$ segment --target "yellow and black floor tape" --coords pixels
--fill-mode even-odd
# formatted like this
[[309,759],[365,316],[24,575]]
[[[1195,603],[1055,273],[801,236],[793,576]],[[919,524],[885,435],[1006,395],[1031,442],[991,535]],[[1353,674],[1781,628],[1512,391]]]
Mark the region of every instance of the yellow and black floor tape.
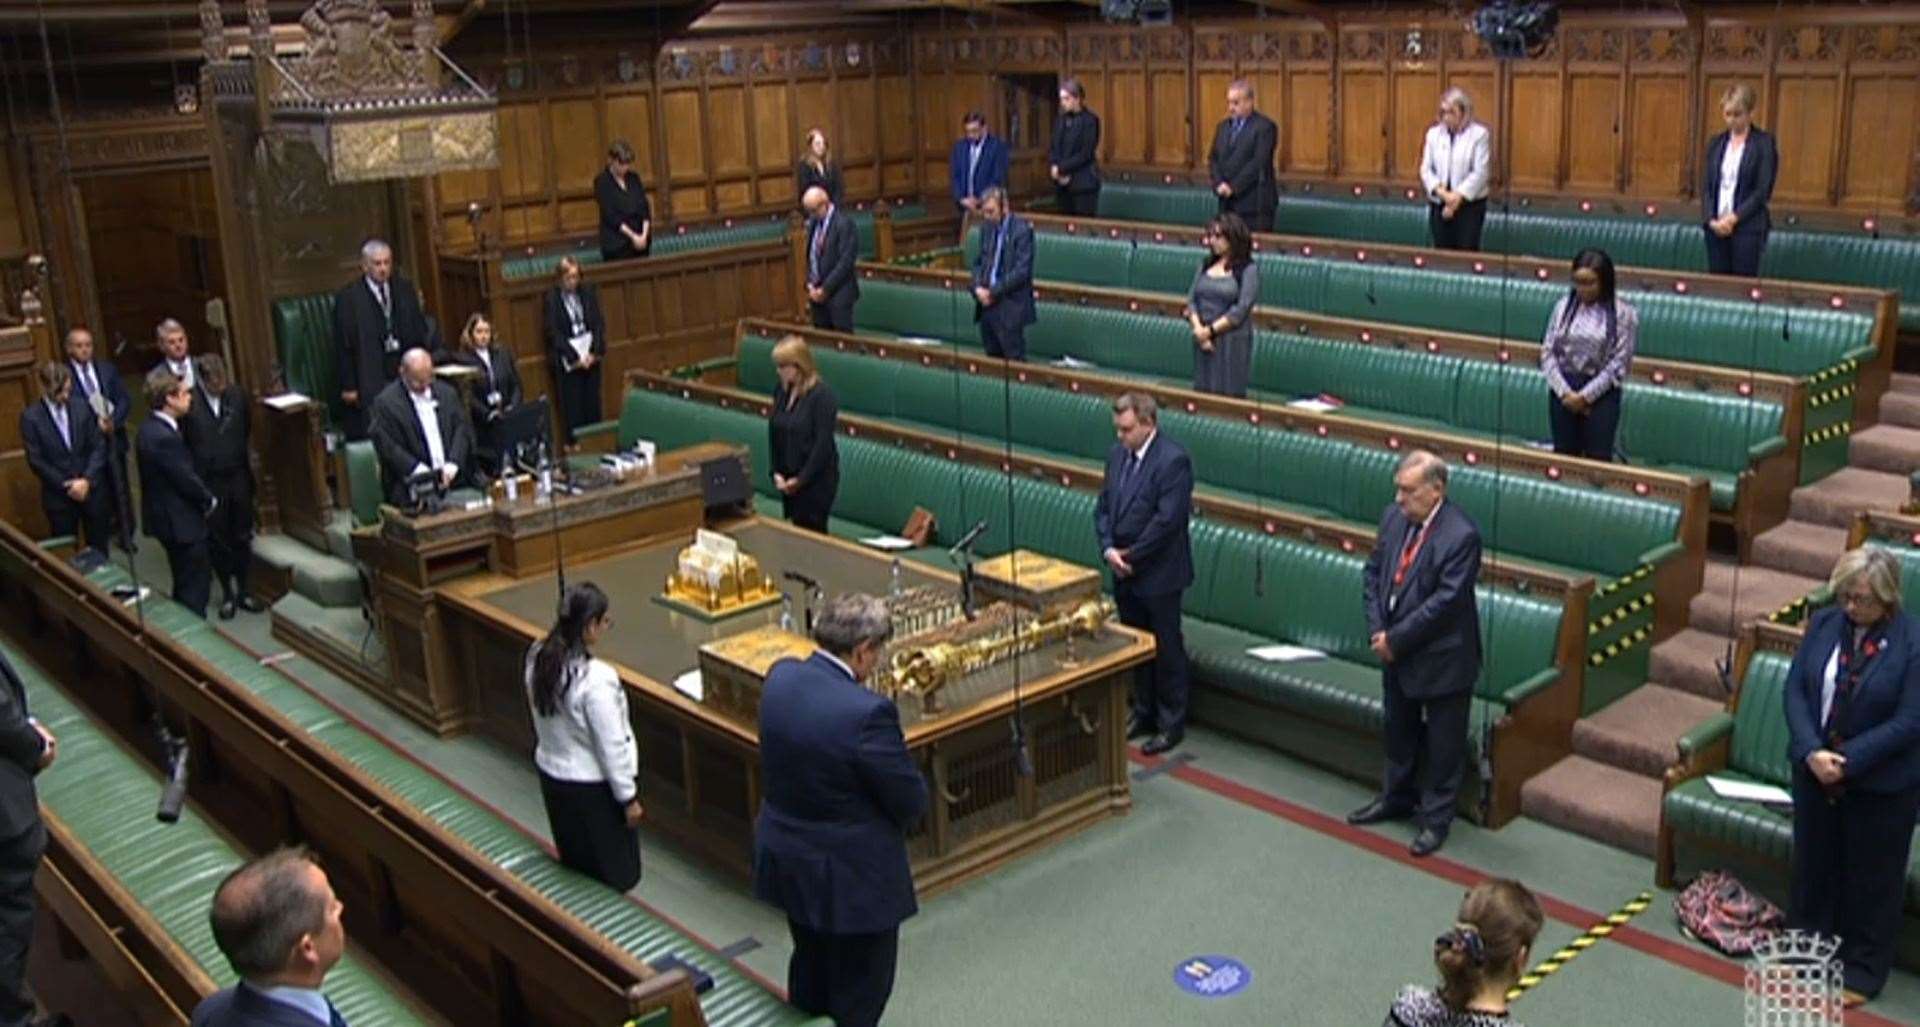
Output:
[[1652,892],[1642,892],[1576,938],[1528,971],[1507,993],[1506,998],[1511,1002],[1556,972],[1583,952],[1643,911],[1653,902]]

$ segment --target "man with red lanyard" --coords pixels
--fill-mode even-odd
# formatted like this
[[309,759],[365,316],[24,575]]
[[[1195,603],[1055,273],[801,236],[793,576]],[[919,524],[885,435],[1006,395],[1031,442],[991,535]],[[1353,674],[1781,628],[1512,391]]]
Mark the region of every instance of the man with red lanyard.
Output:
[[[1419,829],[1409,849],[1417,858],[1435,852],[1447,838],[1465,766],[1470,703],[1481,665],[1481,645],[1475,591],[1483,549],[1476,525],[1458,505],[1446,502],[1448,465],[1433,453],[1415,450],[1404,458],[1395,474],[1396,498],[1383,515],[1362,584],[1371,648],[1382,665],[1386,762],[1381,795],[1348,816],[1348,823],[1359,825],[1413,818]],[[1427,779],[1423,786],[1415,774],[1424,763]]]

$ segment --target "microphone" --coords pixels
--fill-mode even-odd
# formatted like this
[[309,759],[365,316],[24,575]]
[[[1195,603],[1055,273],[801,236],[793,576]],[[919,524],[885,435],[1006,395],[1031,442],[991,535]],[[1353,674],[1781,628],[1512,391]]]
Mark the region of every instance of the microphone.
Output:
[[823,590],[816,580],[800,572],[787,570],[782,573],[784,579],[796,582],[805,586],[812,592],[819,592]]
[[169,748],[169,775],[160,797],[156,815],[158,821],[170,824],[178,822],[185,801],[188,781],[187,774],[188,750],[183,740],[173,734],[162,724],[159,728],[163,741]]
[[957,542],[949,550],[949,558],[957,556],[961,552],[969,549],[988,528],[988,521],[983,519],[978,522]]

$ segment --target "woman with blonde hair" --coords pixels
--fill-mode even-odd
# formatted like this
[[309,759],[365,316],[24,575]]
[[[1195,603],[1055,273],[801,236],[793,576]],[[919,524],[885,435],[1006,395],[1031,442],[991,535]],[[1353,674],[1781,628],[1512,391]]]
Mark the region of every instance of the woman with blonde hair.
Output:
[[469,393],[469,414],[476,436],[478,456],[490,474],[495,473],[505,455],[499,452],[496,429],[501,417],[522,403],[522,383],[517,371],[514,354],[495,337],[492,322],[483,312],[474,312],[469,316],[459,335],[459,348],[452,358],[453,362],[473,369],[479,375]]
[[1434,958],[1442,980],[1438,989],[1409,985],[1397,996],[1382,1027],[1521,1027],[1508,1017],[1507,993],[1526,971],[1533,944],[1545,921],[1538,899],[1523,885],[1511,879],[1491,879],[1474,886],[1463,899],[1452,928],[1435,939]]
[[556,285],[544,295],[544,321],[558,402],[570,447],[576,444],[578,428],[601,420],[601,363],[607,348],[605,323],[595,286],[584,282],[581,264],[571,255],[560,258],[556,272]]
[[773,483],[782,497],[784,516],[794,525],[825,533],[838,486],[838,461],[835,434],[837,427],[837,399],[831,387],[820,378],[808,344],[799,335],[789,335],[778,341],[771,354],[780,380],[774,391],[769,430]]
[[796,197],[804,197],[809,188],[817,186],[825,190],[832,204],[839,206],[843,197],[843,181],[841,167],[831,154],[827,137],[821,128],[815,127],[806,132],[804,147],[796,163]]
[[1720,106],[1727,129],[1710,140],[1702,172],[1702,214],[1710,272],[1752,277],[1757,276],[1770,228],[1769,201],[1777,174],[1779,158],[1775,137],[1753,124],[1756,95],[1751,85],[1736,83],[1724,92]]

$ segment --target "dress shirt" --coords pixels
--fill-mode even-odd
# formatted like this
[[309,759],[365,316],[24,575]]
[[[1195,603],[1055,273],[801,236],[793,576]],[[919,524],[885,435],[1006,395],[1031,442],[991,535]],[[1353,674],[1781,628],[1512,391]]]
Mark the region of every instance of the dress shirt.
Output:
[[50,398],[45,400],[47,406],[64,444],[68,450],[73,450],[73,442],[68,415],[68,409],[65,405],[57,403]]
[[996,236],[993,254],[990,265],[987,285],[990,289],[996,286],[1000,274],[1001,262],[1007,231],[1007,215],[1003,215],[1001,219],[996,226]]
[[819,655],[844,671],[850,679],[858,682],[858,678],[854,673],[851,667],[842,659],[823,648],[815,650]]
[[494,369],[492,364],[490,347],[477,347],[473,350],[483,364],[490,388],[494,381]]
[[391,320],[392,310],[390,296],[390,282],[378,282],[367,276],[365,280],[384,316]]
[[183,361],[177,362],[170,359],[167,362],[169,368],[187,387],[191,388],[197,385],[194,364],[190,357]]
[[977,166],[984,147],[985,140],[984,136],[981,140],[970,143],[967,177],[967,196],[971,197],[976,195],[974,183]]
[[321,1023],[330,1025],[333,1021],[334,1009],[329,1000],[318,990],[288,986],[262,986],[243,981],[242,986],[250,988],[267,999],[296,1009],[314,1018]]
[[1849,624],[1825,665],[1822,678],[1821,700],[1819,726],[1824,730],[1829,720],[1832,706],[1836,693],[1836,683],[1839,666],[1839,657],[1843,646],[1858,648],[1862,633],[1867,630],[1853,624]]
[[1612,387],[1624,384],[1637,343],[1637,311],[1631,304],[1615,299],[1615,342],[1609,351],[1604,310],[1598,304],[1581,304],[1569,324],[1565,319],[1566,303],[1574,301],[1564,296],[1555,307],[1541,348],[1541,366],[1554,396],[1563,396],[1572,390],[1567,380],[1569,374],[1589,376],[1589,380],[1578,390],[1589,401],[1595,400]]
[[[592,658],[568,668],[572,681],[553,716],[533,715],[537,743],[534,760],[542,773],[557,780],[575,782],[606,781],[616,801],[624,805],[637,796],[638,756],[623,686],[612,666]],[[532,694],[532,674],[538,642],[526,658],[526,680],[530,702]]]
[[[446,456],[436,412],[437,405],[430,387],[425,393],[416,393],[411,388],[407,390],[415,414],[427,443],[431,469],[437,470],[446,465]],[[415,472],[428,469],[429,465],[423,464],[415,467]]]
[[1746,144],[1746,139],[1737,139],[1729,135],[1728,143],[1724,149],[1720,169],[1719,184],[1716,214],[1723,216],[1733,212],[1735,195],[1740,167]]
[[578,292],[562,290],[563,299],[569,318],[573,335],[577,336],[585,331],[584,308]]
[[206,397],[210,412],[215,419],[219,418],[221,414],[220,398],[210,390],[206,393]]
[[166,425],[178,434],[180,430],[178,422],[169,414],[163,411],[158,411],[154,414],[163,421]]
[[1438,190],[1443,187],[1462,193],[1465,203],[1485,199],[1489,192],[1491,171],[1490,131],[1479,122],[1470,122],[1457,133],[1450,132],[1443,123],[1435,123],[1427,132],[1421,166],[1421,177],[1430,201],[1439,202]]

